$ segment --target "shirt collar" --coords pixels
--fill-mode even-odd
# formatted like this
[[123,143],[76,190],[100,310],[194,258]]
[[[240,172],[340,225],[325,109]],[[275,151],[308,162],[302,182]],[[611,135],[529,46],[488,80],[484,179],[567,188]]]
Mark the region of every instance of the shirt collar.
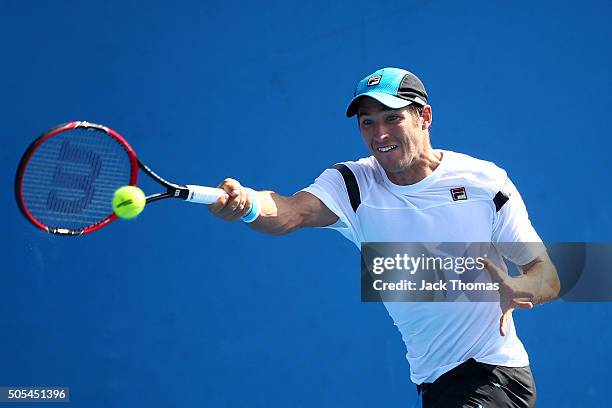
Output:
[[416,183],[408,185],[399,185],[392,182],[388,177],[381,165],[375,160],[382,177],[385,185],[392,191],[404,195],[416,193],[421,191],[429,186],[438,179],[443,172],[443,169],[449,160],[449,152],[444,150],[436,149],[434,151],[442,153],[442,158],[439,165],[433,171],[433,172],[423,179]]

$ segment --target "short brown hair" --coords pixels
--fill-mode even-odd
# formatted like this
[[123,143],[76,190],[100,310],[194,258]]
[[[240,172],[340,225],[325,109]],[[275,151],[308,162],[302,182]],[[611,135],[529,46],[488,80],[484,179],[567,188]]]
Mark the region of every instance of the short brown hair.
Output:
[[412,104],[407,107],[412,115],[417,118],[422,116],[423,106],[414,104]]
[[[415,120],[422,116],[423,109],[423,105],[412,104],[408,106],[408,109],[411,115]],[[432,133],[431,132],[431,123],[427,130],[428,134]]]

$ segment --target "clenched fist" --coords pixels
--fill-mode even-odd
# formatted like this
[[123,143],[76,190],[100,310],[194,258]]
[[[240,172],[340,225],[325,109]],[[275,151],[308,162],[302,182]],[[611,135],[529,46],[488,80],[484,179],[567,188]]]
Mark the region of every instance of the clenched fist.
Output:
[[218,185],[218,188],[222,189],[228,194],[219,198],[215,203],[208,205],[209,211],[214,215],[224,220],[229,221],[237,220],[248,213],[252,204],[250,196],[246,190],[236,179],[226,178],[222,183]]

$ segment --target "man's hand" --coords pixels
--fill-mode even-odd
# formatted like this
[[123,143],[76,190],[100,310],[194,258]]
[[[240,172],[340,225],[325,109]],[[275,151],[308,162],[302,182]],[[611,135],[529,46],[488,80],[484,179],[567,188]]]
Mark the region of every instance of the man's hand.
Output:
[[482,262],[490,273],[493,281],[499,283],[500,304],[502,315],[500,319],[500,335],[506,336],[506,328],[508,319],[511,317],[513,311],[518,308],[523,309],[531,309],[534,304],[530,301],[527,293],[519,291],[514,283],[514,278],[509,275],[506,266],[502,259],[502,269],[496,266],[487,259]]
[[248,213],[251,206],[251,200],[247,192],[236,179],[227,178],[220,184],[217,186],[225,191],[228,194],[219,198],[215,203],[208,205],[209,211],[214,215],[224,220],[229,221],[237,220]]

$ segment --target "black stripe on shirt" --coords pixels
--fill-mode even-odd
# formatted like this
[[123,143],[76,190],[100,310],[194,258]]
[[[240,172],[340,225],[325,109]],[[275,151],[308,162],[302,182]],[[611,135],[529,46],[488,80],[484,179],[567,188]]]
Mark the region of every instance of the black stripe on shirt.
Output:
[[349,167],[344,164],[336,164],[330,168],[338,170],[341,174],[344,180],[345,184],[348,194],[352,209],[356,212],[361,202],[360,195],[359,187],[356,178],[354,174]]

